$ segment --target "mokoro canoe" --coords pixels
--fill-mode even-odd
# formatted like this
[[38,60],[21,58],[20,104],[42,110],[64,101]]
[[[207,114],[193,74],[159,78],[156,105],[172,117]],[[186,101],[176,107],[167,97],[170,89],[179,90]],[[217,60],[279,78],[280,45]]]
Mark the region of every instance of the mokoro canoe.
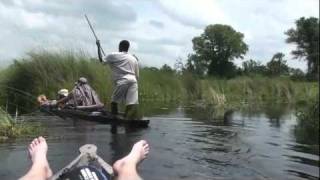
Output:
[[145,119],[134,120],[134,119],[130,120],[126,119],[121,116],[115,116],[109,112],[104,110],[102,111],[86,111],[74,109],[42,109],[43,112],[45,112],[56,115],[60,117],[66,118],[66,117],[75,119],[79,119],[89,121],[95,122],[103,124],[120,125],[127,125],[131,127],[139,127],[143,128],[148,127],[149,123],[149,120]]
[[107,180],[111,179],[114,175],[113,168],[100,157],[97,154],[97,148],[95,145],[91,144],[87,144],[79,148],[80,154],[73,161],[53,175],[50,179],[51,180],[59,180],[72,179],[72,177],[77,177],[80,179],[88,179],[92,180],[107,179]]

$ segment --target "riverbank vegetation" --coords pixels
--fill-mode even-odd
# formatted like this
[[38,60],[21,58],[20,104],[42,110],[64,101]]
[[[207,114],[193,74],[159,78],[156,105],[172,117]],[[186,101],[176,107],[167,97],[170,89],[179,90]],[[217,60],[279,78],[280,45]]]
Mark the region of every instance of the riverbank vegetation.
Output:
[[[196,76],[186,70],[182,71],[178,71],[165,66],[159,69],[146,67],[140,69],[141,77],[139,81],[139,96],[142,101],[180,101],[199,102],[212,105],[222,105],[254,103],[264,103],[268,102],[275,103],[306,103],[311,99],[315,98],[319,88],[317,83],[313,82],[291,80],[289,76],[272,77],[257,75],[253,76],[243,75],[231,79],[210,77],[202,77]],[[108,66],[103,66],[95,59],[91,59],[83,53],[77,53],[67,52],[57,53],[43,51],[30,53],[25,59],[17,60],[5,71],[1,83],[0,89],[2,93],[0,102],[3,107],[8,102],[9,111],[14,111],[17,109],[21,112],[29,112],[37,108],[36,97],[40,94],[45,94],[51,99],[56,98],[56,94],[59,89],[64,88],[71,90],[76,80],[82,76],[88,78],[89,82],[96,90],[105,103],[108,104],[112,92],[111,75]]]
[[319,154],[319,102],[319,97],[316,97],[316,98],[312,100],[307,104],[304,106],[298,108],[296,115],[298,119],[298,124],[297,124],[294,132],[296,133],[298,138],[297,141],[300,142],[305,142],[307,139],[307,143],[313,145],[317,145],[318,152]]
[[43,131],[42,127],[38,124],[31,124],[26,122],[20,121],[12,117],[6,112],[2,109],[0,107],[0,142],[5,140],[9,138],[23,137],[30,136],[38,135]]

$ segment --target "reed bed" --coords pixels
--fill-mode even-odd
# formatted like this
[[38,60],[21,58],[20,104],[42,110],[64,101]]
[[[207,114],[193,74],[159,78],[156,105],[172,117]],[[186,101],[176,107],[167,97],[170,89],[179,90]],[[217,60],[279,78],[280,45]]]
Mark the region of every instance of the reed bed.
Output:
[[0,142],[9,138],[13,138],[31,136],[42,134],[40,133],[43,132],[43,129],[39,123],[35,124],[35,123],[32,124],[25,121],[19,121],[12,117],[5,111],[1,108],[0,109]]
[[[269,78],[271,77],[255,76],[248,77],[242,76],[231,79],[219,79],[212,77],[201,79],[187,72],[180,73],[163,71],[153,68],[141,68],[140,72],[139,87],[139,95],[141,101],[160,101],[193,102],[200,101],[206,104],[210,104],[223,106],[231,104],[256,103],[263,103],[267,102],[278,103],[303,104],[316,97],[319,87],[318,83],[306,82],[296,82],[287,77]],[[112,91],[111,73],[109,68],[96,60],[91,58],[84,53],[79,53],[67,51],[58,52],[37,51],[28,54],[25,58],[17,60],[9,67],[0,73],[0,105],[5,106],[6,102],[10,102],[9,107],[10,111],[18,109],[22,112],[26,112],[31,110],[37,108],[36,97],[40,94],[45,94],[51,99],[56,98],[56,94],[59,89],[64,88],[71,90],[76,80],[80,77],[86,77],[91,85],[97,92],[104,103],[109,104]]]

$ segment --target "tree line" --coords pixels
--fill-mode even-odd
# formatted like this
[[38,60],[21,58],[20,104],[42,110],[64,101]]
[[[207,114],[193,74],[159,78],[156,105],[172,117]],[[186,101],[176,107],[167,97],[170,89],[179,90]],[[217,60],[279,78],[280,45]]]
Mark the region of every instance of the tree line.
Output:
[[[284,75],[289,76],[295,79],[319,80],[319,19],[314,17],[307,18],[303,17],[295,21],[295,27],[294,27],[284,32],[287,37],[285,42],[296,45],[296,49],[291,52],[291,53],[295,59],[302,60],[307,62],[307,72],[305,73],[301,70],[297,68],[290,68],[287,64],[284,53],[280,52],[275,53],[267,64],[263,65],[261,62],[250,59],[242,63],[242,68],[236,66],[233,61],[236,59],[243,59],[249,49],[248,45],[244,42],[244,34],[237,31],[228,25],[216,24],[207,26],[202,34],[192,39],[194,53],[188,55],[187,61],[184,65],[181,59],[176,60],[175,69],[178,71],[186,71],[201,77],[212,76],[224,78],[231,78],[240,75],[255,75],[257,74],[269,76],[279,76]],[[165,64],[160,70],[170,72],[174,71],[171,67]]]

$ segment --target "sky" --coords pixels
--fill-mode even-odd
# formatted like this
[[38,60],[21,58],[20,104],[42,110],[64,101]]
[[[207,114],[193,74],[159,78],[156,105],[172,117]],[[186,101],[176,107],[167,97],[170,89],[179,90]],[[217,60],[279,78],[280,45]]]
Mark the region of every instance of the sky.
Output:
[[[27,57],[27,52],[41,50],[59,51],[64,50],[83,51],[97,58],[95,40],[84,17],[84,13],[88,15],[106,53],[116,51],[120,40],[126,39],[131,42],[130,52],[139,57],[139,61],[142,65],[160,67],[165,63],[173,67],[178,58],[185,60],[188,54],[192,53],[192,38],[201,34],[206,26],[210,24],[226,24],[232,26],[235,30],[243,33],[245,42],[249,48],[244,60],[252,59],[260,61],[264,64],[270,60],[273,54],[281,51],[285,54],[289,66],[306,70],[306,62],[292,58],[290,51],[294,49],[295,45],[285,43],[286,36],[284,32],[290,28],[295,27],[295,21],[301,17],[319,17],[319,0],[129,0],[49,0],[0,0],[0,67],[12,63],[13,59]],[[235,63],[240,66],[243,60],[236,59]]]

